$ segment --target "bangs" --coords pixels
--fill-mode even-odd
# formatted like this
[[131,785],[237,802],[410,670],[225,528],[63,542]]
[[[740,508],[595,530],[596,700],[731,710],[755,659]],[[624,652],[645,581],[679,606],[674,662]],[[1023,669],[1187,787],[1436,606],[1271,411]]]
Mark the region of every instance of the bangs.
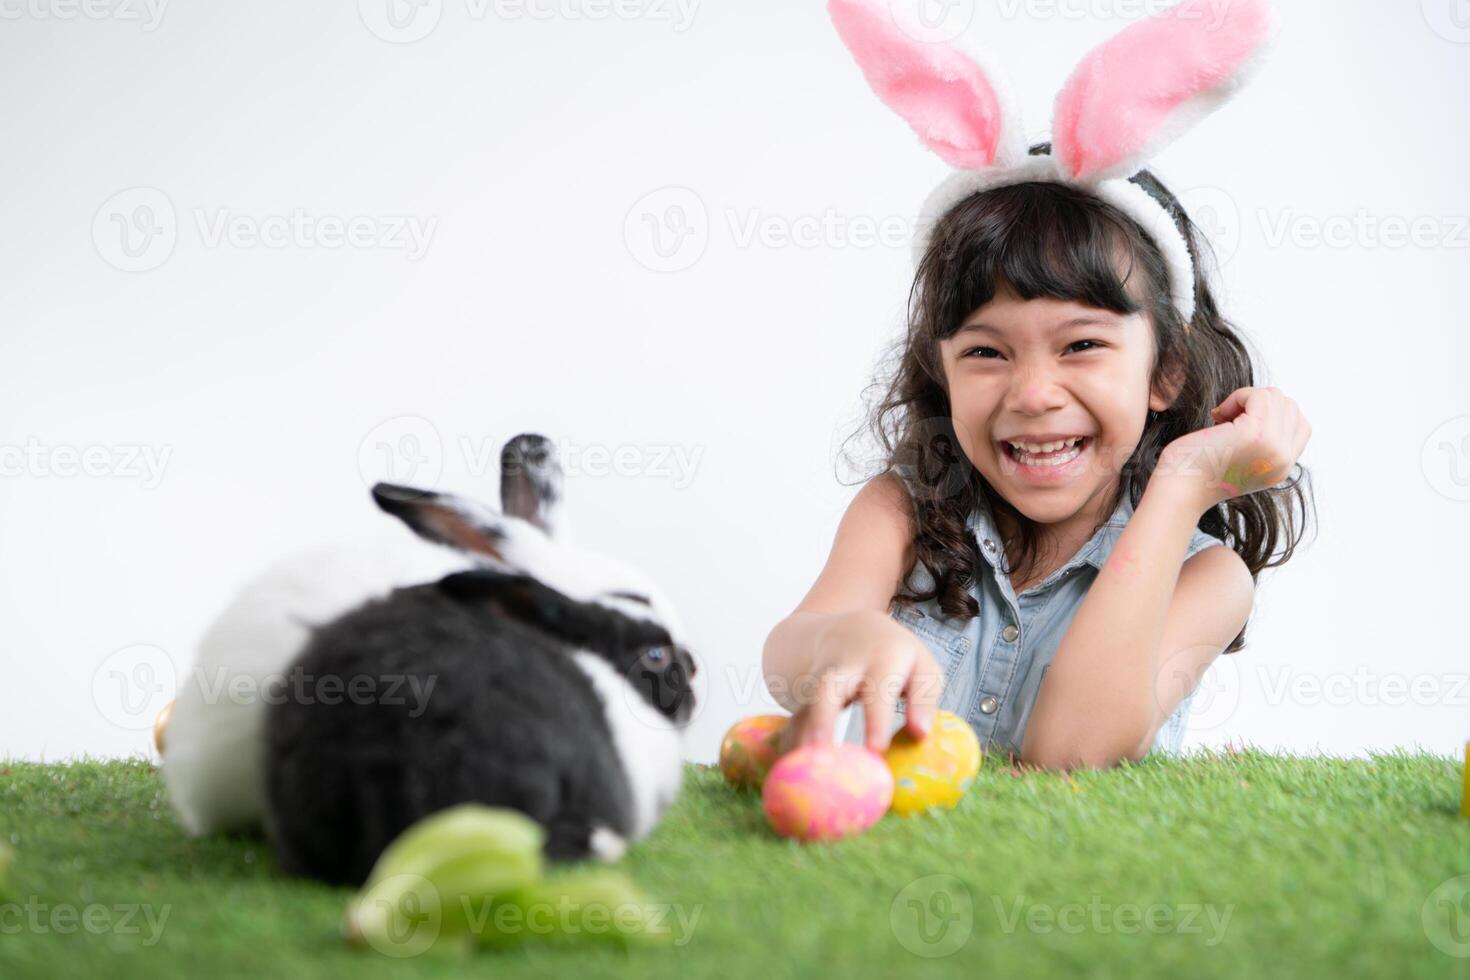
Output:
[[1074,301],[1126,315],[1143,309],[1150,286],[1144,283],[1146,263],[1138,260],[1139,252],[1149,244],[1132,222],[1105,202],[1081,190],[1059,184],[1038,182],[1006,186],[977,193],[956,206],[936,230],[934,246],[925,258],[923,277],[932,290],[935,336],[940,339],[951,337],[968,316],[1006,289],[1025,300],[1040,298]]

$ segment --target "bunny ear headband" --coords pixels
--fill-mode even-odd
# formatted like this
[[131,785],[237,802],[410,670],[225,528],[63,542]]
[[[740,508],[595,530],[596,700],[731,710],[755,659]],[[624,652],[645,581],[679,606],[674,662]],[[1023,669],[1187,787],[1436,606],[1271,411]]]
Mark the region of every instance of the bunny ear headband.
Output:
[[1261,62],[1276,30],[1271,0],[1188,0],[1130,26],[1089,53],[1072,72],[1057,97],[1053,109],[1051,155],[1029,156],[1020,115],[994,57],[964,37],[941,43],[924,41],[926,30],[908,0],[829,0],[828,8],[835,27],[879,98],[910,124],[922,141],[956,170],[927,196],[921,211],[913,245],[916,264],[927,251],[934,226],[952,207],[979,190],[1025,182],[1048,181],[1078,186],[1111,203],[1139,223],[1159,247],[1168,265],[1172,297],[1185,325],[1191,321],[1195,307],[1193,264],[1187,243],[1165,207],[1131,179],[1157,153],[1227,101]]

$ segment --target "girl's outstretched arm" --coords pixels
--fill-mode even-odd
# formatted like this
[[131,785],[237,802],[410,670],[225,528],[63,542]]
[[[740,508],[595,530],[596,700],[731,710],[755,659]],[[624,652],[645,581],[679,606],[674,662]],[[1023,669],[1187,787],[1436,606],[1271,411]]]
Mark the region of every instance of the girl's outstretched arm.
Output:
[[895,702],[902,695],[907,703],[906,727],[916,735],[926,735],[936,711],[943,679],[925,645],[886,612],[912,560],[912,520],[906,491],[892,474],[881,474],[858,492],[841,520],[826,565],[799,606],[771,630],[764,645],[762,663],[766,684],[776,701],[794,714],[787,731],[786,748],[833,741],[836,716],[850,702],[862,703],[866,724],[865,743],[877,752],[887,748]]

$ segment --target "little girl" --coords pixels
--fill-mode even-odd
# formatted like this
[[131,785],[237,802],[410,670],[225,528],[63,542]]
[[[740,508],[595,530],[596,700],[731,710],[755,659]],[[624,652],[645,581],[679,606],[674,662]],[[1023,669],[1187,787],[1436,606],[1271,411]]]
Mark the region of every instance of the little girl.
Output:
[[[767,685],[794,717],[787,746],[833,740],[838,712],[856,702],[846,739],[885,749],[897,709],[911,734],[924,736],[940,707],[968,720],[986,747],[1044,767],[1104,766],[1179,747],[1192,692],[1214,657],[1241,649],[1258,573],[1291,558],[1310,499],[1300,474],[1287,480],[1312,431],[1295,402],[1273,387],[1257,387],[1244,344],[1220,312],[1198,261],[1206,241],[1178,202],[1140,162],[1238,85],[1272,31],[1266,0],[1239,0],[1215,35],[1188,34],[1192,0],[1124,31],[1080,65],[1057,101],[1053,143],[1018,144],[1019,120],[985,55],[928,40],[898,18],[900,4],[830,0],[833,21],[879,95],[958,171],[931,195],[921,219],[909,322],[895,373],[869,421],[885,449],[884,471],[860,489],[841,521],[827,563],[798,608],[770,631],[762,656]],[[1158,104],[1174,107],[1151,127],[1138,119]],[[1147,62],[1148,85],[1118,78]]]

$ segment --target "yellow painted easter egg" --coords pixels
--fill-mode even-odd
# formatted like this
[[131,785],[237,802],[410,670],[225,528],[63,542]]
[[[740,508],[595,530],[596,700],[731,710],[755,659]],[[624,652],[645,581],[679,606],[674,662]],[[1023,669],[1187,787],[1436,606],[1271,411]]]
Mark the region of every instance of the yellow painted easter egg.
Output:
[[770,770],[762,791],[764,811],[777,834],[805,842],[837,840],[865,830],[886,813],[893,798],[894,780],[882,757],[866,747],[848,743],[807,745],[784,754]]
[[927,736],[920,740],[904,729],[894,735],[883,757],[894,777],[893,812],[905,817],[936,806],[954,807],[968,789],[979,770],[982,754],[977,736],[969,724],[951,712],[939,710]]
[[726,780],[737,787],[760,789],[770,769],[778,759],[780,742],[791,717],[783,715],[757,715],[744,718],[731,727],[722,740],[719,756],[719,766]]

